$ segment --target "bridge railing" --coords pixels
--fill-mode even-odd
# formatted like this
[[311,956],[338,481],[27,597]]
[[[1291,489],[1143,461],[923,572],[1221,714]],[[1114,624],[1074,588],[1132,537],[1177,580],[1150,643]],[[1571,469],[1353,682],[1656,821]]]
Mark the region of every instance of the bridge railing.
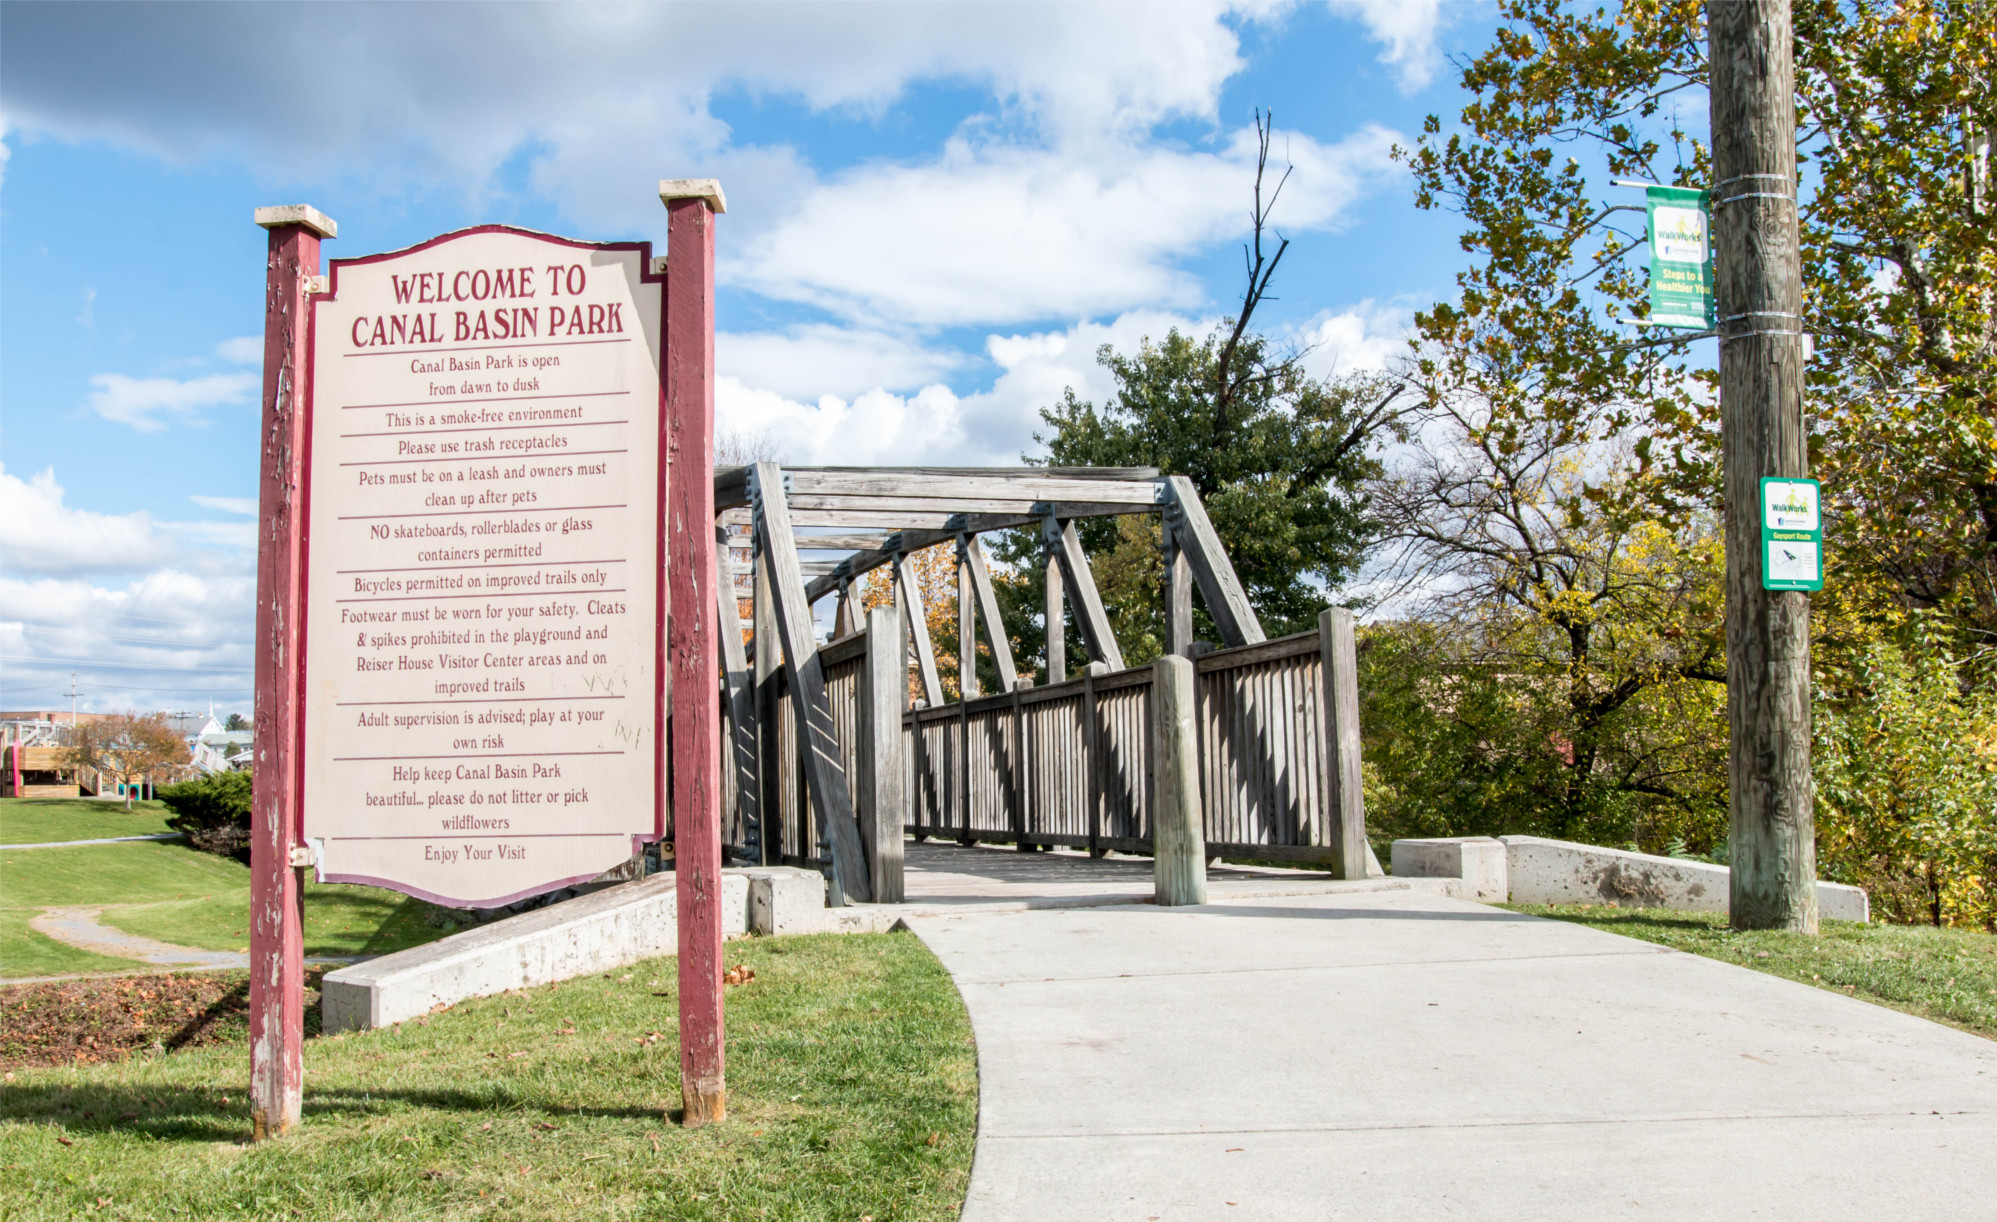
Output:
[[[1100,667],[1073,680],[904,712],[902,756],[905,831],[920,839],[1152,853],[1152,671],[1148,666],[1103,674]],[[1328,628],[1200,655],[1196,660],[1196,746],[1208,853],[1213,855],[1301,863],[1338,863],[1342,824],[1331,771],[1336,767],[1325,659],[1337,651]],[[778,672],[763,758],[772,771],[761,786],[768,860],[817,865],[827,859],[824,833],[811,807],[798,756],[790,695]],[[821,651],[832,718],[846,776],[855,777],[861,681],[869,641],[861,632],[831,643]],[[730,843],[744,842],[731,827]]]
[[[909,816],[907,830],[918,837],[1151,853],[1151,669],[1139,668],[1106,674],[1089,674],[1057,684],[906,713]],[[1336,861],[1336,828],[1328,803],[1321,634],[1312,632],[1204,655],[1196,659],[1198,756],[1209,852],[1219,855],[1308,862]]]

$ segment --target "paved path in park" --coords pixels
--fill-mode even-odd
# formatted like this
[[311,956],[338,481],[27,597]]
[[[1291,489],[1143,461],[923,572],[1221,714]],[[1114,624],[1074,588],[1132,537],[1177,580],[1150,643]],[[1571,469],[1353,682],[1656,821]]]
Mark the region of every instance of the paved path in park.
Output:
[[[29,920],[29,929],[78,949],[97,954],[138,961],[154,967],[177,970],[215,970],[248,968],[248,953],[204,949],[174,944],[131,933],[103,923],[99,919],[108,905],[47,908]],[[308,964],[350,964],[366,957],[306,957]],[[23,977],[0,980],[0,983],[24,983],[72,977]]]
[[130,836],[21,844],[0,844],[0,850],[36,849],[111,844],[146,841],[173,841],[186,839],[184,833],[167,833]]
[[1811,987],[1570,924],[1484,907],[1391,883],[1319,884],[1317,894],[1255,897],[1214,892],[1206,907],[1167,909],[1132,903],[1023,911],[930,908],[909,921],[955,975],[977,1032],[981,1086],[979,1136],[964,1220],[1522,1219],[1686,1218],[1855,1219],[1992,1217],[1997,1199],[1997,1043]]

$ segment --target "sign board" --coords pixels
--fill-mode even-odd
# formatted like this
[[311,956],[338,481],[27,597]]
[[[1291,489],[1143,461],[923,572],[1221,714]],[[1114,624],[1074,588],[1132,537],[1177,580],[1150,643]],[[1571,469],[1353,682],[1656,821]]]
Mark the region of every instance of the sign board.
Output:
[[649,244],[592,244],[491,225],[450,234],[393,254],[332,262],[328,291],[313,297],[308,385],[302,776],[302,828],[323,880],[384,885],[446,905],[492,907],[601,874],[662,833],[663,553],[661,431],[662,278],[652,275]]
[[1814,480],[1765,477],[1760,480],[1761,532],[1764,566],[1762,587],[1772,591],[1819,591],[1823,586],[1820,484]]
[[1661,326],[1710,330],[1715,326],[1711,214],[1709,192],[1688,188],[1652,186],[1647,189],[1647,207],[1650,241],[1650,320]]

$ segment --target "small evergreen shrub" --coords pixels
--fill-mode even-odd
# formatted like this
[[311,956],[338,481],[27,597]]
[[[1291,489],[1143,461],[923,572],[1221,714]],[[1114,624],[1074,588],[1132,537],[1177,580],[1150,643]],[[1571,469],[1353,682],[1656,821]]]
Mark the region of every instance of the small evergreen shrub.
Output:
[[249,772],[224,771],[205,775],[158,789],[156,797],[174,813],[166,825],[187,835],[190,843],[198,849],[249,862],[252,780]]

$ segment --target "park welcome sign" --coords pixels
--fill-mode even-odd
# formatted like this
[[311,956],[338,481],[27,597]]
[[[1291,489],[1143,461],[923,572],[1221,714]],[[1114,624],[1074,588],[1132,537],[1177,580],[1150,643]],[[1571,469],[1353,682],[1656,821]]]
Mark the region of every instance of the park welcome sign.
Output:
[[464,229],[394,252],[318,265],[334,222],[305,204],[256,210],[268,242],[258,558],[250,995],[252,1124],[257,1139],[280,1136],[300,1120],[303,1082],[303,877],[309,867],[324,881],[376,884],[452,906],[492,907],[601,874],[671,829],[676,873],[681,1093],[688,1125],[723,1117],[717,590],[713,530],[713,233],[725,201],[714,179],[661,181],[670,255],[654,260],[649,243],[584,241],[496,225]]
[[396,253],[332,263],[328,291],[313,298],[302,806],[306,840],[322,880],[378,884],[456,907],[492,907],[603,873],[665,830],[661,791],[665,557],[660,439],[663,282],[642,244],[590,244],[494,226],[453,233]]

